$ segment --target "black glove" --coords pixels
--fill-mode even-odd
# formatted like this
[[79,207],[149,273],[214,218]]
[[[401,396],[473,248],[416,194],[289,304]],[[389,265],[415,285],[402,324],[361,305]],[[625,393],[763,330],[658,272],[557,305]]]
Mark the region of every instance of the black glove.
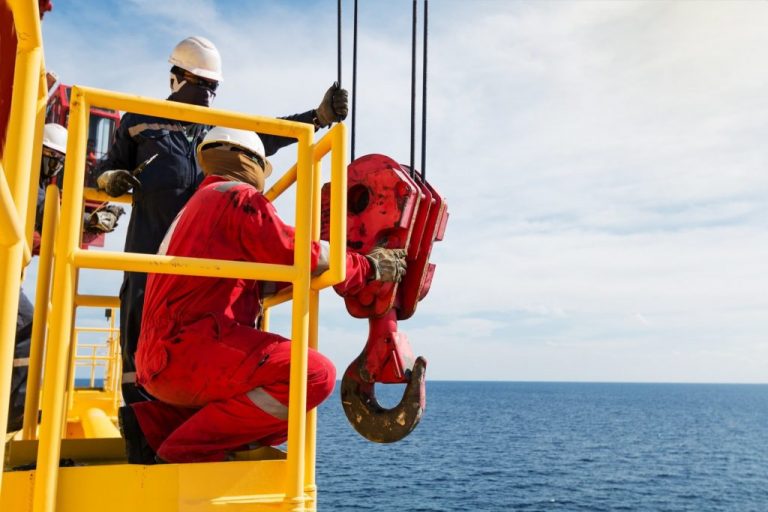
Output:
[[103,189],[109,195],[113,197],[118,197],[127,193],[131,188],[140,189],[141,185],[138,179],[126,170],[108,170],[101,174],[97,179],[97,184],[98,188]]
[[336,81],[326,92],[320,104],[315,111],[317,123],[318,127],[327,127],[333,123],[342,121],[347,117],[348,111],[348,91],[340,87],[338,83]]
[[402,278],[405,274],[407,265],[405,260],[407,251],[404,249],[396,249],[376,248],[365,256],[371,263],[374,273],[373,279],[384,282],[400,282]]
[[85,229],[90,232],[101,233],[110,233],[118,226],[117,221],[125,212],[124,208],[116,205],[108,205],[108,206],[86,215],[84,220],[85,224]]

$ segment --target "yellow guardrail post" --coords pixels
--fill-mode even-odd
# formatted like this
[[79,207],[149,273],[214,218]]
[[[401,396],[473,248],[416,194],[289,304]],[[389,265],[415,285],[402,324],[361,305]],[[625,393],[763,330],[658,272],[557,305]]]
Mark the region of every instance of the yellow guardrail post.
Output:
[[[316,481],[316,436],[317,414],[316,408],[307,412],[305,460],[305,475],[304,492],[308,497],[307,510],[316,511],[317,490]],[[321,217],[321,177],[322,167],[320,158],[315,158],[313,153],[313,168],[311,184],[313,200],[311,224],[311,240],[320,241]],[[309,289],[309,307],[310,311],[308,333],[308,348],[317,350],[319,342],[318,336],[319,290]]]
[[[39,119],[36,110],[40,76],[43,72],[42,63],[42,40],[36,3],[31,9],[29,3],[21,0],[13,0],[8,2],[13,14],[17,40],[17,52],[14,73],[14,82],[9,119],[9,126],[3,158],[2,199],[3,223],[0,230],[4,236],[11,233],[12,243],[0,245],[0,266],[3,270],[0,280],[0,440],[5,438],[8,414],[15,334],[22,266],[26,243],[21,219],[26,219],[29,198],[28,187],[34,152],[35,129],[43,129],[35,124]],[[5,458],[5,443],[0,443],[0,462]]]
[[[30,170],[28,189],[28,205],[25,223],[26,228],[25,235],[25,247],[31,247],[35,223],[36,211],[35,207],[37,200],[41,165],[42,149],[43,129],[45,122],[48,95],[46,72],[41,72],[39,78],[37,105],[37,114],[35,136],[33,143],[34,148]],[[31,260],[31,254],[25,254],[25,267]]]
[[[318,348],[319,290],[345,280],[346,266],[346,213],[347,209],[346,136],[346,126],[338,123],[319,141],[314,145],[312,155],[313,168],[312,177],[312,202],[311,233],[312,240],[319,240],[321,215],[320,194],[320,161],[330,150],[331,154],[331,166],[330,265],[328,271],[311,280],[311,288],[309,298],[308,346],[314,349]],[[315,510],[317,489],[315,479],[316,441],[316,410],[307,412],[305,434],[306,438],[304,468],[305,491],[307,510]],[[286,172],[264,195],[268,200],[273,201],[297,181],[298,162]],[[264,300],[264,314],[262,325],[264,329],[268,329],[268,320],[271,307],[292,299],[296,295],[293,290],[287,289]]]
[[[336,284],[344,280],[346,276],[346,214],[347,210],[346,129],[345,124],[336,124],[316,146],[313,156],[316,164],[313,180],[314,199],[313,206],[312,240],[319,240],[321,227],[321,172],[320,160],[331,150],[331,166],[330,236],[330,263],[328,271],[312,280],[310,298],[309,347],[315,349],[319,348],[319,289]],[[314,409],[308,413],[307,421],[306,472],[306,489],[311,498],[312,511],[317,509],[316,463],[317,431],[317,411]]]
[[306,417],[306,403],[309,303],[311,256],[311,223],[313,193],[311,185],[312,173],[312,146],[314,131],[308,126],[298,138],[296,205],[296,223],[294,257],[294,267],[300,270],[293,281],[292,333],[289,404],[286,509],[296,512],[304,512],[304,461]]
[[60,201],[59,190],[56,185],[49,185],[46,190],[42,232],[38,268],[30,349],[30,357],[28,373],[22,434],[23,439],[30,440],[35,438],[37,432],[38,412],[40,404],[40,387],[42,372],[42,363],[45,344],[45,337],[48,323],[49,299],[51,295],[51,276],[56,228],[60,212]]
[[347,230],[346,226],[347,204],[347,178],[346,159],[347,149],[346,126],[338,123],[326,136],[330,143],[324,150],[323,155],[331,149],[330,214],[330,265],[328,270],[313,280],[312,285],[313,289],[320,289],[340,283],[346,278],[346,270]]
[[73,253],[79,242],[82,223],[82,196],[85,165],[85,147],[88,127],[87,123],[88,105],[79,87],[73,87],[71,93],[71,107],[68,134],[67,155],[64,174],[64,189],[68,191],[63,198],[60,230],[56,242],[56,256],[54,264],[54,278],[56,292],[53,298],[50,319],[50,333],[45,362],[46,375],[43,388],[43,414],[40,430],[36,478],[33,494],[33,512],[53,512],[56,500],[58,467],[64,410],[64,394],[66,386],[67,367],[72,323],[73,300],[75,292],[75,269],[73,263]]
[[67,405],[65,414],[69,415],[73,408],[74,404],[75,378],[77,362],[77,353],[79,342],[79,331],[73,326],[70,344],[67,385],[66,398]]

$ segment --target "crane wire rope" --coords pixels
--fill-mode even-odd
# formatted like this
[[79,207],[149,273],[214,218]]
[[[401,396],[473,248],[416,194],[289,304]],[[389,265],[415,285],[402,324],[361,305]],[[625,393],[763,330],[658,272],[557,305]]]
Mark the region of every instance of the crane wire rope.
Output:
[[423,69],[422,80],[422,126],[421,155],[421,174],[422,182],[426,182],[426,137],[427,115],[427,53],[428,31],[428,0],[424,0],[423,42],[423,58],[422,65]]
[[339,88],[341,88],[342,82],[342,0],[337,0],[337,83]]
[[[411,60],[411,93],[410,142],[410,171],[411,177],[415,177],[415,137],[416,109],[416,72],[417,50],[417,6],[418,0],[412,0],[412,37]],[[427,114],[427,82],[428,0],[424,0],[423,45],[422,87],[421,146],[421,178],[423,182],[426,178],[426,136]],[[351,122],[351,161],[355,160],[357,75],[358,41],[358,0],[354,0],[353,29],[352,95]],[[337,1],[337,71],[339,87],[341,85],[342,39],[341,33],[342,29],[341,0]]]
[[352,95],[351,140],[351,156],[350,161],[354,161],[355,157],[355,131],[356,109],[357,81],[357,54],[358,32],[358,0],[354,0],[353,43],[353,53],[352,76]]
[[416,107],[416,57],[417,45],[416,41],[417,25],[417,0],[412,0],[412,30],[411,61],[411,99],[410,122],[410,174],[412,178],[415,176],[415,129]]

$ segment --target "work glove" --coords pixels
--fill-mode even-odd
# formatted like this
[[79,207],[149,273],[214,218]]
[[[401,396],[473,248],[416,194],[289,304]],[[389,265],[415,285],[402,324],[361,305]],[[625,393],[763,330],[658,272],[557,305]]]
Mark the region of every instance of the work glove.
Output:
[[326,92],[320,104],[315,111],[316,116],[316,120],[318,127],[327,127],[333,123],[342,121],[347,117],[348,111],[348,91],[340,87],[337,81],[326,91]]
[[86,215],[84,221],[86,230],[90,232],[101,233],[111,233],[117,226],[117,221],[125,212],[124,208],[116,205],[110,205]]
[[108,170],[101,174],[97,179],[97,185],[99,189],[103,189],[107,194],[113,197],[118,197],[127,193],[131,188],[140,189],[141,185],[140,181],[127,170]]
[[376,248],[365,256],[369,260],[374,271],[374,280],[385,282],[400,282],[406,271],[406,249],[396,249]]

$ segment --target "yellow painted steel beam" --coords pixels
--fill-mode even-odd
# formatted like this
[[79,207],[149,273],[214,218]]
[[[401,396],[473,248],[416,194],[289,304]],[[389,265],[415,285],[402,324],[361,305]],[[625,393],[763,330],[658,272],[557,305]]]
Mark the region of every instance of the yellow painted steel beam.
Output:
[[[315,158],[321,158],[331,149],[331,177],[330,186],[331,190],[330,213],[330,244],[329,269],[312,281],[312,289],[317,290],[342,282],[346,276],[347,224],[347,175],[346,156],[347,152],[346,137],[346,128],[344,124],[336,124],[323,140],[329,139],[330,144],[321,148],[324,152],[315,151]],[[319,223],[319,204],[316,209]]]
[[51,288],[51,278],[53,262],[53,251],[60,207],[59,188],[55,185],[49,185],[46,190],[40,250],[33,317],[30,351],[30,357],[22,434],[23,439],[34,439],[37,432],[37,423],[40,398],[40,388],[43,357]]
[[[85,463],[118,463],[125,460],[125,446],[123,441],[112,438],[87,440],[80,438],[62,439],[61,457],[75,460]],[[36,459],[39,444],[37,440],[21,441],[15,440],[10,443],[6,462],[10,467],[33,463]],[[11,510],[4,507],[6,501],[0,501],[0,510],[6,511]],[[32,491],[28,489],[28,494],[24,497],[28,502]],[[22,509],[27,512],[29,508],[29,503]]]
[[76,275],[73,263],[73,253],[79,244],[82,221],[83,188],[85,165],[85,149],[88,126],[88,104],[82,92],[73,86],[70,97],[71,103],[68,134],[67,151],[68,157],[65,162],[63,189],[68,191],[63,198],[60,228],[57,234],[54,268],[54,280],[56,287],[50,314],[50,333],[46,353],[45,368],[46,376],[43,387],[43,412],[39,438],[39,448],[33,498],[33,512],[54,512],[56,503],[59,454],[64,416],[64,400],[66,385],[68,356],[72,326]]
[[91,105],[119,110],[156,116],[190,122],[216,126],[221,125],[239,129],[248,130],[298,139],[314,133],[314,127],[308,124],[250,115],[236,112],[197,106],[165,100],[160,100],[103,90],[77,86]]
[[[69,360],[68,364],[66,398],[66,404],[65,421],[68,421],[70,414],[74,407],[76,362],[77,350],[79,342],[79,337],[73,321],[73,329],[68,356]],[[75,289],[78,289],[75,284]]]
[[270,327],[270,312],[269,308],[264,307],[262,311],[262,316],[260,325],[260,329],[263,331],[269,331]]
[[[311,280],[311,290],[320,290],[343,281],[346,276],[346,241],[347,237],[346,220],[347,207],[346,128],[344,124],[336,124],[315,146],[313,153],[313,158],[316,163],[330,151],[332,152],[331,171],[331,201],[329,270]],[[274,295],[264,298],[264,307],[267,309],[291,300],[292,292],[291,288],[285,288]],[[292,180],[281,185],[275,184],[269,192],[272,197],[268,197],[271,201],[278,196],[289,186],[295,182],[295,165],[282,178],[292,176]],[[319,231],[320,214],[319,195],[318,204],[315,209],[316,221]],[[320,176],[320,168],[313,169],[313,176]]]
[[120,305],[120,300],[118,296],[111,296],[89,295],[77,294],[75,297],[75,305],[78,307],[101,307],[106,308],[119,309]]
[[[295,183],[297,172],[297,166],[295,163],[291,168],[282,175],[263,195],[270,201],[273,201]],[[335,133],[341,130],[344,138],[346,132],[345,125],[341,124],[337,124],[315,144],[313,151],[313,161],[318,161],[331,150],[333,144],[338,142],[335,137]]]
[[[173,511],[196,512],[215,512],[225,510],[263,512],[279,510],[284,499],[286,460],[239,461],[186,464],[164,464],[148,466],[124,464],[88,465],[58,469],[61,490],[55,502],[57,512],[136,512],[166,512]],[[2,477],[10,491],[0,497],[0,509],[4,512],[25,512],[29,510],[29,498],[36,476],[34,471],[3,472]],[[104,446],[110,447],[112,453],[118,448],[116,439],[90,440],[76,440],[85,448]],[[77,458],[77,453],[62,451],[63,455]],[[267,456],[275,456],[271,451],[265,451]],[[67,440],[70,445],[74,440]]]
[[278,305],[292,300],[293,295],[293,291],[291,286],[287,286],[276,293],[267,297],[263,297],[263,306],[267,312],[271,308]]
[[290,384],[289,395],[287,478],[286,487],[285,510],[300,512],[305,511],[304,478],[305,454],[306,404],[309,304],[311,258],[311,219],[313,210],[312,169],[312,132],[309,137],[299,137],[298,144],[296,199],[296,222],[294,256],[295,266],[305,272],[300,272],[293,284]]
[[77,332],[90,332],[111,333],[117,330],[108,327],[76,327]]
[[122,253],[107,251],[88,251],[76,248],[73,252],[73,261],[76,267],[109,270],[122,270],[136,272],[156,273],[213,277],[252,279],[289,282],[294,280],[298,272],[295,266],[221,260],[172,256],[166,256],[132,253]]
[[9,185],[5,175],[4,167],[0,163],[0,226],[4,226],[0,233],[0,245],[9,246],[14,244],[19,241],[24,239],[24,228],[20,221]]
[[117,197],[110,196],[104,191],[94,188],[88,187],[84,189],[84,199],[94,201],[98,201],[104,203],[108,202],[113,203],[117,203],[132,204],[132,194],[127,194]]
[[[308,499],[304,507],[308,510],[316,510],[317,491],[316,478],[316,440],[317,408],[307,412],[305,435],[305,457],[304,492]],[[320,240],[321,224],[321,174],[322,167],[318,147],[328,137],[325,137],[315,145],[315,150],[313,154],[313,168],[311,184],[312,190],[312,196],[311,239],[316,242]],[[319,343],[318,327],[319,319],[319,290],[310,289],[309,300],[308,347],[317,351]]]
[[297,167],[295,163],[291,168],[287,171],[264,193],[264,197],[271,202],[272,202],[296,182],[296,171]]
[[[14,83],[8,122],[9,129],[6,138],[2,164],[8,178],[8,186],[13,202],[8,204],[8,197],[0,198],[6,210],[15,205],[16,220],[26,219],[29,197],[28,188],[35,136],[36,124],[39,118],[36,111],[40,75],[43,71],[42,60],[42,42],[37,4],[19,0],[10,0],[8,4],[13,14],[15,30],[17,35],[17,52],[14,70]],[[5,439],[8,415],[16,323],[25,241],[23,227],[18,242],[0,248],[0,268],[4,269],[0,277],[0,439]],[[1,224],[0,231],[19,231],[8,224]],[[0,443],[0,461],[4,460],[5,443]],[[0,495],[2,495],[2,483],[0,483]]]
[[[91,387],[91,389],[81,388],[76,390],[77,397],[74,402],[74,406],[68,417],[68,421],[75,420],[79,422],[80,418],[84,417],[89,409],[94,408],[104,411],[107,416],[113,420],[116,419],[118,407],[113,403],[113,393],[104,390]],[[65,444],[63,439],[62,444],[62,450],[64,450]],[[64,452],[60,455],[64,458]]]
[[[4,226],[4,229],[0,230],[0,245],[6,246],[11,246],[19,240],[23,240],[23,265],[26,266],[31,260],[31,251],[25,237],[23,226],[21,224],[18,216],[10,189],[2,163],[0,163],[0,226]],[[34,207],[28,210],[35,211]]]
[[86,438],[120,438],[121,436],[119,431],[115,426],[107,415],[102,409],[96,408],[89,408],[81,418],[82,427]]
[[[35,134],[35,138],[33,141],[33,149],[28,188],[28,205],[36,205],[38,194],[42,152],[42,143],[47,105],[48,94],[46,74],[42,69],[39,75],[37,106],[37,114]],[[36,213],[36,208],[33,206],[27,208],[25,238],[26,246],[32,245]],[[25,267],[31,260],[31,254],[30,258],[25,260]]]

